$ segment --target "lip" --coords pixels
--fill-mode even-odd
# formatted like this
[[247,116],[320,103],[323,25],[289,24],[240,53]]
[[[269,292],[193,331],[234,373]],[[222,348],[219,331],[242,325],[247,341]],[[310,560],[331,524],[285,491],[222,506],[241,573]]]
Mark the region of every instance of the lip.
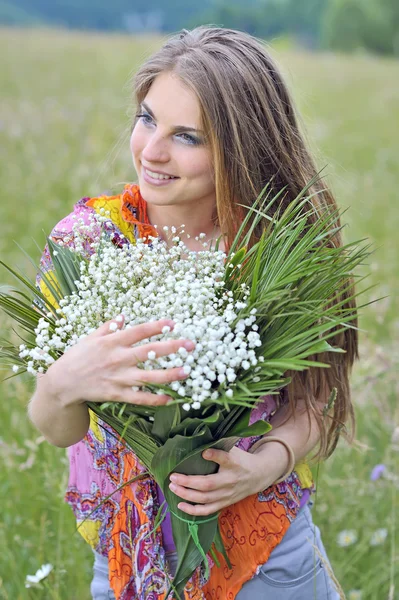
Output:
[[172,174],[165,172],[156,170],[146,166],[142,164],[142,167],[145,169],[153,172],[159,174],[167,175],[171,177],[177,177]]
[[[150,184],[156,186],[162,186],[170,184],[180,178],[178,178],[162,180],[153,178],[147,173],[146,169],[147,168],[142,165],[142,176],[145,181]],[[160,174],[169,175],[168,173],[164,173],[156,171],[153,171]]]

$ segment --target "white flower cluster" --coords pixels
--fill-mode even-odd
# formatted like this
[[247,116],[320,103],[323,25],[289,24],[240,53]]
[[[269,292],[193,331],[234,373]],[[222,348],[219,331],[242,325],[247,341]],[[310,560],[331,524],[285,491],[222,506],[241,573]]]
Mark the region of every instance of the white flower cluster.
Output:
[[[264,357],[257,357],[255,349],[261,345],[256,323],[256,309],[248,310],[247,303],[249,292],[243,283],[237,298],[224,287],[225,263],[226,254],[213,250],[190,251],[178,236],[173,236],[173,244],[170,248],[161,238],[150,237],[150,245],[140,238],[135,245],[127,243],[118,248],[109,237],[103,235],[91,245],[94,251],[87,262],[80,262],[80,280],[75,282],[78,291],[61,300],[57,313],[60,317],[52,331],[49,321],[41,318],[36,331],[36,348],[30,350],[20,345],[20,358],[29,358],[28,371],[32,373],[45,371],[54,359],[107,321],[120,314],[125,315],[125,327],[169,317],[176,324],[172,332],[167,326],[161,335],[142,340],[138,345],[162,339],[192,339],[197,345],[191,353],[181,347],[177,353],[157,358],[154,352],[149,352],[148,359],[140,367],[146,369],[183,367],[189,376],[186,380],[172,382],[169,387],[185,400],[183,406],[186,410],[199,408],[205,399],[216,400],[222,396],[232,397],[238,372],[254,368]],[[75,249],[82,252],[92,231],[108,218],[103,215],[94,217],[89,227],[79,220],[74,227]],[[245,317],[240,319],[240,312],[246,309]]]

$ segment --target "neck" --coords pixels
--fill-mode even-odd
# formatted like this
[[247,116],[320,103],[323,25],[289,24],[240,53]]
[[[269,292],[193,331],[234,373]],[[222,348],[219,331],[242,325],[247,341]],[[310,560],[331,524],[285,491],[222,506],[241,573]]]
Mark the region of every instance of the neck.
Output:
[[[189,249],[197,251],[204,249],[203,244],[212,242],[213,246],[215,242],[221,233],[219,227],[212,218],[211,211],[207,211],[205,207],[200,206],[200,210],[195,210],[190,206],[155,206],[147,203],[147,212],[148,218],[151,224],[156,226],[160,236],[169,243],[168,239],[170,232],[172,226],[176,227],[177,231],[176,235],[179,235]],[[201,233],[206,235],[204,238],[197,240],[195,238],[200,236]],[[180,234],[183,224],[185,225],[183,229],[184,233]],[[165,232],[163,227],[168,227],[169,231]],[[220,250],[224,247],[220,242]]]

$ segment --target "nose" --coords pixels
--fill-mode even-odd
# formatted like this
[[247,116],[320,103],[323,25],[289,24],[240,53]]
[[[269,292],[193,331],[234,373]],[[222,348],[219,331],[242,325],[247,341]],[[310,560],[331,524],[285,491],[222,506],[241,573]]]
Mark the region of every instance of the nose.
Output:
[[142,151],[142,157],[144,162],[151,163],[158,163],[156,162],[165,163],[170,160],[170,154],[169,150],[168,143],[164,136],[154,132],[149,138]]

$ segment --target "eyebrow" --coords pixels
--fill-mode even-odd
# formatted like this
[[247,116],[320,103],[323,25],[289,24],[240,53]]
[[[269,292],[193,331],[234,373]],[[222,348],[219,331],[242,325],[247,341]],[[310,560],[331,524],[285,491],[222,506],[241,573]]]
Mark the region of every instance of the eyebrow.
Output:
[[[204,135],[204,131],[200,130],[190,127],[178,125],[173,127],[172,130],[175,133],[187,132],[188,131],[197,133],[202,134]],[[142,102],[141,105],[143,109],[147,111],[150,116],[155,120],[156,120],[154,113],[152,111],[148,105],[144,102]]]

